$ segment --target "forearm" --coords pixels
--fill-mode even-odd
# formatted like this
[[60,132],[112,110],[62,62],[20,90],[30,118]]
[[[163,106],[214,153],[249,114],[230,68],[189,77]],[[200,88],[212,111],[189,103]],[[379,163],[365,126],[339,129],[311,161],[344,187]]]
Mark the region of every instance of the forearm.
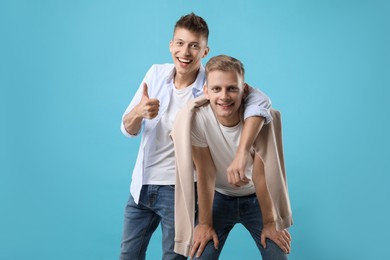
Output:
[[198,220],[199,224],[205,224],[213,227],[212,214],[213,202],[214,198],[215,178],[207,178],[203,177],[208,173],[198,173],[197,185],[198,195]]
[[127,132],[132,135],[135,135],[140,131],[143,119],[142,113],[139,112],[139,105],[136,105],[132,110],[123,117],[123,124]]
[[254,160],[253,169],[253,174],[252,176],[256,191],[256,196],[258,200],[261,209],[263,222],[264,226],[271,223],[274,223],[275,221],[273,214],[273,206],[272,202],[266,183],[263,161],[256,155]]
[[198,216],[199,224],[206,224],[212,226],[212,209],[214,197],[215,184],[216,180],[216,173],[215,166],[212,160],[208,147],[200,147],[192,146],[192,154],[197,176],[198,207],[199,211]]
[[249,152],[249,151],[253,144],[256,138],[264,124],[264,119],[263,117],[253,116],[255,117],[250,117],[246,119],[245,119],[242,133],[237,151],[237,153],[242,153]]

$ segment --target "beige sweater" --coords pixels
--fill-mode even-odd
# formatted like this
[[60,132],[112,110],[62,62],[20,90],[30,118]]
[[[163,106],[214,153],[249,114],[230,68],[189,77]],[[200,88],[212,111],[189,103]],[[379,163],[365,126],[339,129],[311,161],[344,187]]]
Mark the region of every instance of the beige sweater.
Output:
[[[177,114],[171,134],[174,143],[176,160],[175,212],[175,252],[183,255],[188,256],[192,245],[195,213],[195,206],[194,171],[191,150],[191,136],[190,132],[193,112],[196,112],[196,108],[209,102],[202,96],[191,101]],[[278,231],[292,226],[292,215],[288,193],[283,152],[281,122],[280,113],[272,108],[271,113],[273,119],[269,124],[264,125],[254,143],[254,147],[256,152],[262,159],[264,163],[267,186],[274,206],[273,211]]]

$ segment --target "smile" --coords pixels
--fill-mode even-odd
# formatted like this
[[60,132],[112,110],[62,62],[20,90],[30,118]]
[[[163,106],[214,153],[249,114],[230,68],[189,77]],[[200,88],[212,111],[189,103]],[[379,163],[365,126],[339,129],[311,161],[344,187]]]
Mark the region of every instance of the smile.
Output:
[[222,107],[223,108],[229,108],[234,106],[234,103],[230,103],[226,104],[222,103],[221,105],[221,103],[217,103],[217,105]]
[[180,58],[177,58],[179,62],[183,63],[188,64],[192,62],[192,60]]

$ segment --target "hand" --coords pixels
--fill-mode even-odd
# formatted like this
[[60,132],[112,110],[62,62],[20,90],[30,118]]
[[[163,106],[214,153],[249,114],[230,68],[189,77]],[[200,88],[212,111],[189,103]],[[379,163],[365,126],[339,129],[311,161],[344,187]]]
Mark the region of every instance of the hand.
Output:
[[237,152],[235,156],[235,157],[230,165],[227,169],[227,174],[228,182],[234,187],[240,187],[245,185],[249,183],[250,179],[248,179],[245,175],[245,171],[247,160],[249,153],[247,152],[241,153]]
[[190,258],[193,258],[196,252],[196,257],[200,257],[205,247],[212,238],[213,240],[215,249],[218,249],[219,243],[218,237],[215,231],[210,225],[206,224],[199,224],[195,227],[194,234],[194,240],[193,245],[191,249]]
[[264,225],[263,229],[261,233],[261,243],[265,249],[266,247],[266,238],[270,239],[274,242],[286,253],[290,253],[291,240],[291,236],[287,230],[278,231],[276,228],[276,224],[275,223],[272,223]]
[[138,105],[137,114],[145,119],[151,119],[155,118],[158,114],[159,110],[159,100],[154,98],[149,98],[148,91],[148,87],[146,83],[143,83],[143,92],[141,100],[139,104]]

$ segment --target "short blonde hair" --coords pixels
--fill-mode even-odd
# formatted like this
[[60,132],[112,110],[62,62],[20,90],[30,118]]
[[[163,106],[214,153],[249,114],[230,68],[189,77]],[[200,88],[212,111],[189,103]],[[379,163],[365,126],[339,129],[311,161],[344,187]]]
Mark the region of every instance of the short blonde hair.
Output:
[[211,58],[207,63],[205,68],[206,72],[206,78],[210,72],[218,70],[219,71],[232,71],[237,72],[244,80],[244,74],[245,72],[243,64],[239,60],[227,55],[219,55]]

